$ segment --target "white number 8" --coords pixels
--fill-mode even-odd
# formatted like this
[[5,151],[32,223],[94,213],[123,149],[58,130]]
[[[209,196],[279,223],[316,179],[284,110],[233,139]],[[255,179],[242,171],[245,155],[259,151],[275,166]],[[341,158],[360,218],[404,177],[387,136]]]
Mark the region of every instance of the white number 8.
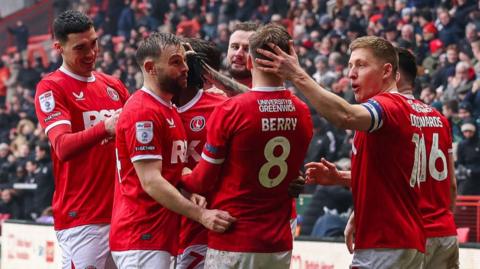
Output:
[[[287,159],[290,153],[290,144],[287,138],[282,136],[278,136],[269,140],[266,144],[264,150],[264,156],[268,162],[263,165],[260,169],[259,174],[259,181],[262,186],[268,188],[272,188],[277,186],[285,179],[288,170],[288,166],[285,160]],[[272,167],[278,166],[280,170],[279,174],[276,177],[272,178],[269,177],[269,173]],[[274,155],[274,151],[277,146],[280,146],[282,149],[282,153],[279,157]]]
[[[418,183],[419,184],[426,181],[426,151],[425,140],[422,134],[421,138],[418,133],[414,133],[411,141],[415,144],[414,161],[412,172],[410,180],[410,186],[413,187]],[[442,181],[446,179],[448,174],[447,163],[446,155],[442,151],[439,147],[438,143],[439,138],[437,133],[434,133],[432,138],[432,144],[429,157],[428,166],[429,172],[433,179],[438,181]],[[435,165],[436,161],[440,158],[443,165],[442,171],[438,171]]]

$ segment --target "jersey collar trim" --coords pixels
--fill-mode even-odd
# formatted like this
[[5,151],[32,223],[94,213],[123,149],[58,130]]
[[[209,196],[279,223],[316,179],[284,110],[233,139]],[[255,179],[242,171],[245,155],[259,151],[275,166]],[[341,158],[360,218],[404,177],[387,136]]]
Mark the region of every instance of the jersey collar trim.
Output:
[[194,97],[188,102],[184,105],[178,108],[178,112],[180,113],[184,112],[188,110],[192,107],[199,101],[203,94],[203,90],[198,90],[198,91]]
[[396,94],[400,95],[408,99],[415,99],[413,95],[411,94],[403,94],[399,92],[397,91],[399,90],[391,90],[393,91],[389,91],[391,92],[389,93]]
[[169,108],[172,108],[173,105],[172,102],[169,103],[165,101],[156,95],[151,91],[149,90],[144,86],[140,89],[151,96],[155,99],[160,103],[165,106]]
[[85,82],[94,82],[96,79],[94,75],[93,74],[89,77],[86,77],[75,74],[67,69],[63,64],[58,70],[69,76],[77,80]]
[[264,86],[265,87],[255,87],[251,88],[251,91],[266,92],[282,91],[286,90],[285,86],[272,87],[268,87]]

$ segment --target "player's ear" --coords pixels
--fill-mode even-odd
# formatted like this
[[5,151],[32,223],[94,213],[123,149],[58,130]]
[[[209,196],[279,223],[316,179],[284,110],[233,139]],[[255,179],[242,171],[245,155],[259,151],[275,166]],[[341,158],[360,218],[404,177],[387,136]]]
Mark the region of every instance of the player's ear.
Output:
[[60,42],[61,41],[55,41],[53,45],[54,49],[58,51],[59,54],[62,54],[63,52],[63,48]]
[[[383,74],[384,78],[390,77],[392,76],[393,68],[392,64],[390,63],[385,63],[383,67]],[[396,78],[396,74],[395,75],[394,73],[393,78]]]
[[147,73],[151,75],[157,74],[156,73],[156,71],[154,61],[150,59],[146,59],[144,62],[143,66],[146,72]]
[[253,68],[253,59],[250,53],[249,55],[248,53],[246,65],[247,70],[252,70]]

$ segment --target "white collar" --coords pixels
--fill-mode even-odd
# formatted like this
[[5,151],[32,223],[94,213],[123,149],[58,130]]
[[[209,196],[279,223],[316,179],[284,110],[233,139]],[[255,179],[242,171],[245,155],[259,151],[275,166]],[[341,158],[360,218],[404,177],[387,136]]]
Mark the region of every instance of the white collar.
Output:
[[398,89],[394,89],[394,90],[389,91],[389,93],[396,94],[400,95],[408,99],[415,99],[413,95],[411,94],[405,94],[398,92]]
[[178,108],[178,112],[181,113],[182,113],[188,110],[192,107],[199,101],[203,94],[203,90],[199,89],[201,90],[198,90],[195,96],[188,102],[182,106]]
[[93,82],[95,81],[95,77],[92,72],[92,75],[88,77],[86,77],[75,74],[69,70],[63,65],[59,68],[59,72],[60,71],[73,78],[80,81],[87,82]]
[[144,86],[139,90],[141,90],[145,92],[150,95],[163,105],[169,108],[172,108],[172,104],[173,105],[171,101],[169,102],[167,102],[155,94],[150,90]]
[[251,91],[268,92],[281,91],[286,90],[285,87],[286,86],[280,86],[272,87],[262,86],[260,87],[255,87],[251,88]]

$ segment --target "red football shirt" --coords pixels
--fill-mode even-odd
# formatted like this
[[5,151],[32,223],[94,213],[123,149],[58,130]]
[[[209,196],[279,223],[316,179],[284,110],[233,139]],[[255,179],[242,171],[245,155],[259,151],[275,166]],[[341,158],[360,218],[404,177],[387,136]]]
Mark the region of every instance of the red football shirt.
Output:
[[290,226],[292,203],[288,193],[289,182],[298,176],[313,131],[309,109],[304,103],[284,88],[258,87],[246,93],[231,98],[215,109],[207,125],[207,141],[202,154],[202,160],[214,164],[223,164],[215,187],[211,207],[228,212],[238,220],[223,234],[209,232],[208,248],[229,251],[269,253],[292,250],[292,236]]
[[165,208],[146,193],[143,189],[132,162],[146,160],[162,160],[162,176],[174,186],[178,184],[186,159],[186,153],[187,149],[185,132],[181,120],[175,107],[161,99],[146,88],[142,88],[132,95],[122,111],[118,122],[116,135],[117,159],[117,166],[118,170],[110,236],[110,246],[112,251],[141,250],[158,250],[167,251],[176,256],[178,236],[180,221],[179,215]]
[[[203,92],[203,90],[199,90],[195,96],[187,103],[183,106],[178,108],[187,136],[188,145],[187,158],[188,161],[187,166],[192,170],[201,158],[201,154],[206,138],[206,123],[208,120],[215,107],[219,106],[229,98],[219,95],[211,94]],[[179,253],[183,253],[184,249],[192,245],[207,245],[207,240],[208,230],[204,226],[199,223],[182,216],[179,243]]]
[[419,207],[420,201],[420,195],[417,177],[413,176],[420,167],[425,164],[425,159],[418,157],[418,148],[415,141],[423,135],[422,127],[415,125],[412,119],[421,118],[429,124],[437,124],[431,115],[418,109],[421,102],[397,93],[381,93],[363,104],[372,115],[372,125],[369,132],[356,131],[352,151],[352,190],[354,199],[355,215],[355,249],[389,248],[404,249],[416,249],[424,253],[425,247],[425,234]]
[[[85,150],[69,161],[63,161],[59,160],[53,148],[51,156],[54,170],[55,190],[52,204],[55,229],[59,230],[89,224],[110,224],[114,189],[113,185],[115,173],[114,139],[103,141],[97,145]],[[93,72],[91,77],[83,77],[76,75],[61,67],[60,69],[44,77],[37,86],[35,101],[36,114],[40,123],[47,133],[56,126],[64,124],[70,125],[73,133],[90,128],[111,115],[125,103],[129,95],[124,85],[117,79],[101,73]]]
[[448,173],[448,157],[452,150],[452,137],[448,121],[441,113],[427,105],[423,105],[419,104],[418,107],[424,110],[429,117],[435,117],[441,124],[425,126],[422,127],[424,144],[419,144],[420,153],[426,155],[426,163],[423,169],[429,172],[420,180],[420,189],[421,193],[420,206],[427,238],[438,237],[453,236],[457,234],[453,215],[450,209],[451,198],[450,191],[451,178]]

